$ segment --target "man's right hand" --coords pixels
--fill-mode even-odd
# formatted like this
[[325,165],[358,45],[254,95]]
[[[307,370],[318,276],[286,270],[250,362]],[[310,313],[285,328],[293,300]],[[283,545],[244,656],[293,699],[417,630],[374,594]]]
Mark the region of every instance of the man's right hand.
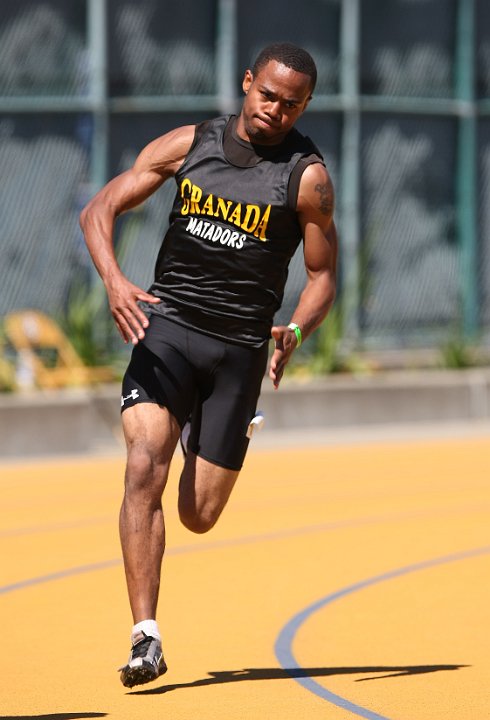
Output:
[[106,286],[110,308],[117,328],[125,343],[130,342],[135,345],[145,337],[145,329],[150,325],[147,317],[138,305],[138,301],[146,302],[155,304],[161,301],[158,298],[144,291],[122,275],[107,281]]
[[92,198],[80,214],[80,225],[83,231],[87,247],[97,270],[105,285],[112,314],[119,332],[124,342],[136,344],[143,339],[149,323],[144,313],[138,306],[137,302],[159,303],[158,299],[130,282],[120,271],[114,251],[113,238],[116,219],[123,213],[138,206],[154,193],[169,178],[174,176],[184,161],[194,140],[196,126],[188,125],[176,129],[158,138],[145,147],[136,160],[134,166],[113,179]]

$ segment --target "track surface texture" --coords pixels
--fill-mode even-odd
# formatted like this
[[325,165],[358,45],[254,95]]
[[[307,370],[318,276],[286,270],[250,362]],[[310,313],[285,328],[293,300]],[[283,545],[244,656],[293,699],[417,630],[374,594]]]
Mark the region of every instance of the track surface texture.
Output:
[[193,536],[178,523],[175,494],[182,460],[175,458],[164,500],[167,524],[167,544],[158,617],[169,672],[154,683],[130,690],[121,686],[116,669],[127,660],[131,625],[117,530],[124,464],[123,457],[73,458],[0,464],[0,604],[3,629],[0,662],[0,718],[63,720],[83,718],[202,720],[339,720],[357,717],[386,720],[483,720],[490,717],[489,671],[490,543],[490,436],[461,437],[375,441],[322,445],[252,448],[229,504],[215,529],[205,536]]

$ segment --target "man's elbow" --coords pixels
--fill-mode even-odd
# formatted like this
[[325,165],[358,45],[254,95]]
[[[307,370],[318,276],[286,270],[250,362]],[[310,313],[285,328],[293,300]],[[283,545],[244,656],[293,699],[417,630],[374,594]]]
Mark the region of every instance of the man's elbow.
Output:
[[327,273],[325,280],[325,293],[324,293],[326,313],[330,310],[334,303],[336,298],[337,290],[336,277],[331,273]]
[[81,228],[84,233],[89,229],[91,225],[97,225],[102,219],[106,217],[108,209],[97,195],[90,200],[82,210],[79,216],[79,223]]
[[322,322],[328,315],[332,309],[334,305],[335,301],[335,293],[330,295],[329,295],[326,299],[323,310]]
[[79,225],[84,233],[88,223],[92,205],[93,201],[91,199],[87,204],[82,210],[79,216]]
[[82,231],[84,231],[86,225],[86,221],[87,217],[86,208],[85,209],[84,207],[79,216],[79,225]]

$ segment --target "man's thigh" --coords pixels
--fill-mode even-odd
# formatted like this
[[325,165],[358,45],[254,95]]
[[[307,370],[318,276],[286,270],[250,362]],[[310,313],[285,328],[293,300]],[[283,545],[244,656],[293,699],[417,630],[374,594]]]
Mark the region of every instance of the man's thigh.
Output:
[[155,502],[159,502],[167,481],[171,462],[180,433],[180,427],[178,422],[168,410],[153,403],[140,403],[125,410],[122,416],[122,421],[127,450],[127,462],[125,476],[125,492],[131,495],[135,493],[140,497],[153,498]]
[[159,318],[152,318],[143,342],[134,347],[128,368],[123,379],[121,405],[123,414],[130,408],[140,404],[154,403],[168,409],[182,427],[189,416],[196,393],[196,384],[194,368],[185,355],[186,329]]
[[123,432],[128,450],[136,449],[149,455],[153,458],[162,457],[171,457],[173,453],[180,434],[180,426],[177,420],[166,408],[153,403],[142,402],[126,409],[122,415]]
[[227,344],[219,363],[214,370],[212,380],[212,390],[204,398],[200,397],[193,411],[189,444],[190,449],[200,457],[212,464],[234,471],[240,470],[246,454],[249,442],[247,435],[248,426],[256,412],[258,399],[267,363],[268,349],[267,344],[260,348],[248,348]]

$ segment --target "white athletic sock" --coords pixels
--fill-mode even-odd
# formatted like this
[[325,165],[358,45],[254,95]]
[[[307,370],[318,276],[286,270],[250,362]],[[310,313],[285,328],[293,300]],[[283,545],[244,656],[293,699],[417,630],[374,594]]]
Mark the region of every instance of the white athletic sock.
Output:
[[143,632],[147,635],[161,641],[161,637],[156,620],[152,619],[148,619],[138,623],[133,626],[131,636],[132,641],[134,637],[138,632]]

